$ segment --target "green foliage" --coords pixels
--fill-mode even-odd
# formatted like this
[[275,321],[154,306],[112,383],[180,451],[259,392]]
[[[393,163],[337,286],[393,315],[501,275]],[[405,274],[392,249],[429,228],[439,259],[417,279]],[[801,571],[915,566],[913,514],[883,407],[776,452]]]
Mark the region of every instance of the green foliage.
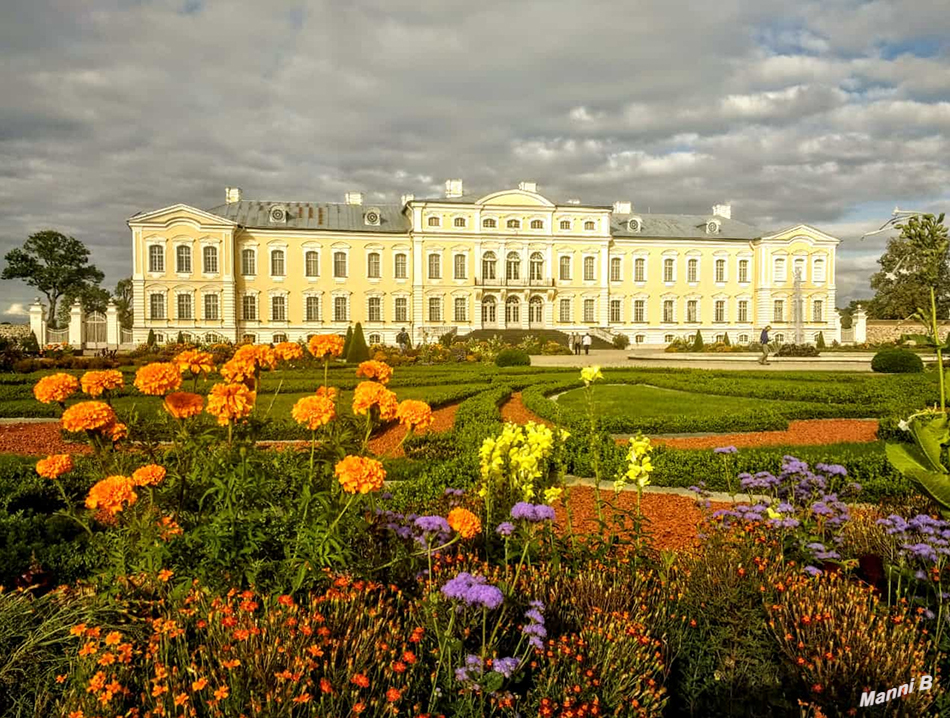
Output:
[[691,345],[691,350],[698,352],[703,350],[704,346],[704,341],[700,330],[697,330],[693,341]]
[[731,344],[728,333],[724,333],[724,337],[723,344],[726,346],[731,346]]
[[183,333],[179,331],[176,339],[176,343],[180,345],[185,345]]
[[618,349],[625,349],[629,346],[630,342],[629,335],[620,333],[614,336],[612,342],[614,347]]
[[357,322],[346,355],[347,364],[356,364],[370,359],[368,346],[366,342],[361,323]]
[[39,354],[40,350],[39,344],[36,336],[34,332],[31,330],[22,343],[22,348],[25,353],[32,356]]
[[501,350],[496,356],[494,362],[497,367],[530,366],[531,363],[530,356],[527,352],[519,349],[510,348]]
[[873,357],[871,367],[874,372],[883,373],[919,373],[924,371],[923,363],[920,357],[915,353],[905,349],[895,348],[888,348],[880,351]]
[[345,359],[348,356],[349,348],[350,347],[353,335],[353,329],[352,325],[348,325],[344,340],[344,345],[342,353],[342,357]]
[[944,462],[944,456],[947,446],[950,442],[950,423],[946,414],[925,414],[912,417],[908,423],[909,432],[914,440],[913,444],[888,443],[886,449],[888,461],[906,477],[911,479],[946,512],[950,512],[950,474]]
[[150,348],[154,347],[156,343],[156,338],[155,333],[153,329],[149,329],[146,345]]
[[113,298],[118,311],[118,316],[121,327],[130,329],[133,324],[134,315],[132,303],[133,297],[132,281],[131,278],[125,278],[117,282],[115,290],[113,294]]
[[820,353],[817,345],[805,344],[798,344],[789,343],[781,345],[775,355],[779,357],[817,357]]

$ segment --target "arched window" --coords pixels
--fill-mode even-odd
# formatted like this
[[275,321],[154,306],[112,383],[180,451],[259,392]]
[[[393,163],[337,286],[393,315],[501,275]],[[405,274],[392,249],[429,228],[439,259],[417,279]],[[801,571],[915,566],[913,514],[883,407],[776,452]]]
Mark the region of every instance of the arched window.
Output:
[[520,258],[517,252],[508,252],[506,259],[506,278],[509,280],[518,280],[520,276]]
[[773,279],[775,283],[787,281],[786,268],[786,263],[784,258],[776,258],[774,262]]
[[180,244],[176,249],[176,272],[181,273],[191,273],[192,269],[191,256],[191,248]]
[[541,252],[535,252],[530,255],[530,279],[533,281],[539,281],[544,279],[544,259]]
[[370,278],[380,278],[381,274],[381,260],[379,252],[372,252],[367,255],[367,276]]
[[482,322],[485,323],[492,324],[496,322],[496,301],[494,297],[491,296],[483,298],[482,302]]
[[381,335],[376,333],[368,335],[368,340],[370,345],[378,345],[382,344]]
[[645,258],[640,257],[635,259],[634,266],[634,281],[639,282],[645,282],[645,272],[646,262]]
[[694,258],[690,258],[687,263],[687,282],[694,283],[698,282],[698,260]]
[[482,226],[485,228],[496,228],[497,224],[496,220],[491,218],[487,218],[483,220]]
[[530,224],[530,228],[533,229],[543,229],[543,221],[541,220],[532,220]]
[[585,257],[583,263],[584,273],[583,271],[585,281],[594,281],[595,277],[595,257]]
[[460,253],[454,255],[454,274],[453,272],[454,279],[466,279],[467,273],[466,269],[467,259],[466,255]]
[[496,279],[496,256],[494,252],[488,251],[483,254],[482,263],[482,277],[486,280],[492,280]]
[[568,220],[561,220],[559,224],[560,229],[563,230],[570,230],[571,228],[571,222]]
[[815,258],[813,265],[813,282],[817,283],[825,281],[825,260],[822,258]]
[[394,276],[398,279],[407,279],[407,254],[400,253],[395,255],[394,262]]
[[514,219],[509,219],[506,226],[510,229],[520,229],[521,225],[520,220]]
[[459,217],[454,219],[454,226],[458,228],[463,228],[466,226],[466,222],[465,218]]
[[381,297],[377,297],[369,297],[367,301],[367,321],[372,322],[380,322],[383,320],[382,315],[382,301]]
[[216,247],[210,246],[203,247],[203,272],[206,274],[216,274],[218,271],[218,251]]
[[441,279],[441,255],[432,253],[428,257],[428,279]]
[[587,231],[591,231],[595,230],[596,226],[596,225],[594,221],[586,221],[584,224],[584,229]]
[[715,281],[718,283],[724,283],[726,279],[726,259],[717,259],[715,262]]
[[310,250],[305,253],[305,276],[310,277],[317,277],[319,274],[319,256],[317,251]]
[[610,280],[616,282],[621,281],[621,277],[622,259],[619,257],[613,257],[610,261]]
[[438,217],[432,216],[428,218],[427,223],[429,227],[440,227],[440,218]]
[[347,256],[345,252],[341,251],[334,252],[334,277],[339,278],[345,278],[347,275]]
[[506,324],[520,323],[520,300],[515,296],[510,296],[506,301],[505,312]]
[[244,248],[241,253],[242,263],[242,274],[245,276],[252,276],[256,275],[256,253],[254,249]]
[[160,273],[164,272],[164,247],[157,245],[152,245],[149,247],[148,258],[149,272],[156,273]]
[[674,260],[671,258],[666,258],[664,261],[664,282],[671,282],[675,281],[674,269],[675,267]]
[[559,278],[566,281],[571,279],[571,256],[561,256],[559,259]]
[[543,324],[543,300],[537,296],[533,296],[529,302],[529,322],[532,324]]
[[285,255],[283,250],[277,249],[271,251],[271,276],[285,276]]

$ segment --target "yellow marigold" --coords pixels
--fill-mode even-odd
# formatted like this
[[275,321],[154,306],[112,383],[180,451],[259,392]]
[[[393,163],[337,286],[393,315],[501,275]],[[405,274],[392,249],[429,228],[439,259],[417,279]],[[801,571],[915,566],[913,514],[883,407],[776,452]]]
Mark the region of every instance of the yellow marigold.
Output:
[[274,347],[274,351],[278,359],[282,361],[290,361],[302,358],[303,352],[301,345],[295,342],[281,342]]
[[381,462],[370,458],[350,455],[338,462],[335,467],[335,474],[343,490],[348,493],[358,493],[365,494],[382,488],[386,473]]
[[179,368],[182,373],[189,371],[194,375],[212,373],[215,368],[212,354],[209,352],[193,349],[180,352],[174,359],[174,362]]
[[196,416],[202,412],[204,405],[204,401],[203,397],[197,394],[188,392],[176,392],[166,395],[164,402],[164,406],[170,415],[177,419],[184,419]]
[[118,442],[124,439],[128,436],[128,429],[126,424],[118,422],[115,422],[104,429],[104,433],[108,434],[113,443]]
[[63,412],[62,419],[63,428],[67,431],[73,432],[103,430],[107,430],[112,424],[116,423],[116,416],[113,410],[108,404],[98,401],[85,401],[70,406]]
[[344,338],[338,335],[331,334],[329,335],[316,335],[310,338],[308,344],[308,348],[312,355],[318,359],[322,359],[330,356],[335,357],[339,357],[343,354]]
[[209,393],[206,411],[217,418],[218,424],[224,426],[233,421],[245,418],[250,415],[256,400],[256,393],[250,390],[242,384],[215,384]]
[[113,516],[123,510],[126,505],[131,506],[137,501],[137,495],[134,491],[132,479],[126,476],[113,475],[99,481],[90,489],[85,502],[86,507],[92,510],[104,511]]
[[252,349],[251,355],[258,366],[262,369],[273,369],[277,366],[278,356],[274,348],[268,345],[254,345],[249,349]]
[[314,430],[328,423],[335,418],[335,405],[332,399],[325,396],[306,396],[297,401],[292,410],[292,415],[295,420],[309,429]]
[[134,384],[137,389],[144,394],[151,395],[163,395],[178,389],[182,384],[181,372],[177,364],[169,362],[157,362],[143,366],[137,371]]
[[336,400],[338,393],[338,389],[335,387],[331,387],[321,386],[316,390],[316,395],[322,397],[327,397],[332,400]]
[[410,430],[415,431],[423,430],[429,427],[433,420],[431,408],[428,404],[422,401],[408,399],[399,403],[397,408],[396,417],[403,426]]
[[256,369],[256,364],[253,359],[245,356],[235,356],[221,367],[220,373],[225,380],[231,383],[240,383],[245,381],[254,377]]
[[165,478],[166,470],[164,467],[154,464],[149,464],[136,469],[133,473],[131,479],[134,486],[153,486],[158,484]]
[[379,415],[382,420],[388,421],[396,417],[398,406],[396,395],[381,384],[371,381],[363,381],[355,389],[352,407],[355,414],[365,414],[373,406],[377,406],[379,410]]
[[81,381],[82,391],[94,397],[98,397],[105,391],[121,388],[124,384],[123,376],[121,372],[116,370],[105,370],[101,371],[90,371],[85,373],[82,377]]
[[38,474],[43,477],[51,479],[55,479],[64,474],[72,470],[74,466],[71,456],[67,454],[58,454],[49,456],[37,462],[36,469]]
[[46,404],[63,402],[80,388],[80,383],[74,376],[63,373],[58,373],[40,379],[34,387],[34,395],[37,400]]
[[364,377],[368,379],[372,379],[384,385],[388,383],[393,373],[393,369],[388,365],[381,361],[369,360],[359,364],[356,373],[357,377]]
[[473,513],[467,509],[460,507],[456,507],[449,512],[447,519],[449,526],[465,539],[471,538],[477,535],[481,532],[482,527],[480,519]]

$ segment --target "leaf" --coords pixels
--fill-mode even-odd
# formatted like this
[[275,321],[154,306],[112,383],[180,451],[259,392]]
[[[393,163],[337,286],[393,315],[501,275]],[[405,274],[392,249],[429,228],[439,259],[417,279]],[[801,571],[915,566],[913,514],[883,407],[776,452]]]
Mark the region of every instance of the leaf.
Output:
[[891,464],[900,472],[905,475],[910,476],[912,472],[927,472],[929,462],[916,445],[904,444],[888,443],[885,448],[887,457]]
[[914,341],[919,346],[933,347],[937,346],[932,337],[924,334],[908,334],[905,339]]
[[950,432],[948,432],[946,415],[939,415],[933,419],[925,420],[918,418],[910,422],[910,429],[921,451],[926,455],[929,466],[925,465],[930,470],[941,473],[948,473],[941,461],[942,446],[950,440]]
[[924,471],[912,471],[908,475],[918,483],[926,494],[943,507],[942,513],[950,509],[950,474]]

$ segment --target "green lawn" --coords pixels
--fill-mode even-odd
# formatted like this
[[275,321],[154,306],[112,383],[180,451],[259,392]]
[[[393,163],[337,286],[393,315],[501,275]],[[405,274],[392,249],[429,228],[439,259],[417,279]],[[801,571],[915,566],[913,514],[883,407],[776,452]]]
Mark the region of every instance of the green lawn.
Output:
[[[637,417],[694,416],[722,415],[759,409],[771,410],[778,402],[766,399],[756,399],[739,396],[729,396],[695,393],[649,386],[625,384],[621,385],[595,384],[593,392],[598,414],[610,416]],[[560,406],[579,412],[586,411],[585,391],[579,388],[560,395],[556,401]],[[782,401],[782,405],[786,407],[805,402],[794,402]]]

